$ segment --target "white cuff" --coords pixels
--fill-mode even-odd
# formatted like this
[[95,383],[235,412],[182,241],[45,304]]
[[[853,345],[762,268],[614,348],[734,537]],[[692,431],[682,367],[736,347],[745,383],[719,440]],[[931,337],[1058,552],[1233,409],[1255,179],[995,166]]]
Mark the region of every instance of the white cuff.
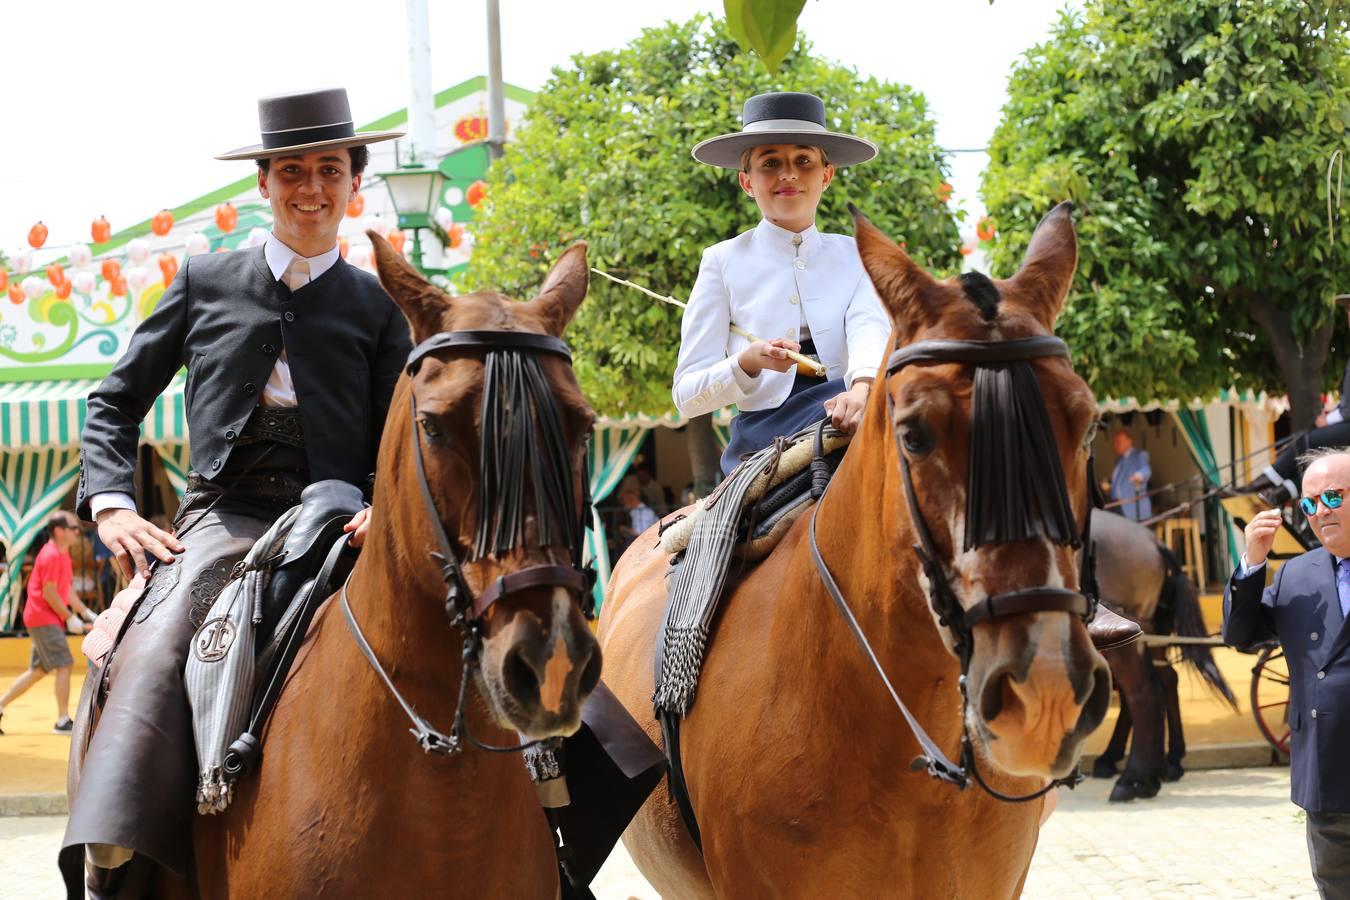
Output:
[[1341,423],[1344,419],[1342,411],[1339,407],[1337,407],[1326,413],[1326,425],[1332,425]]
[[748,394],[754,391],[759,382],[758,376],[751,376],[745,372],[739,363],[739,355],[731,357],[731,371],[734,379],[743,394]]
[[129,509],[136,512],[136,505],[133,498],[127,493],[115,491],[94,494],[89,500],[91,515],[95,520],[102,511],[110,509]]
[[1239,570],[1237,576],[1240,579],[1244,579],[1261,570],[1265,567],[1266,563],[1265,561],[1256,566],[1249,566],[1245,552],[1241,558]]

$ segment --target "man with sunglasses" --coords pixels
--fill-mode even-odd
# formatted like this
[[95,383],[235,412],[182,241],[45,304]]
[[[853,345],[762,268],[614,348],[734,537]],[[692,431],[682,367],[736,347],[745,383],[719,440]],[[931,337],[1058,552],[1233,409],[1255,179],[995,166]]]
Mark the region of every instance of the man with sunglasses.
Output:
[[1290,677],[1291,785],[1292,801],[1307,811],[1307,839],[1314,879],[1323,898],[1350,898],[1350,729],[1350,629],[1344,626],[1350,615],[1350,505],[1350,449],[1316,449],[1298,460],[1305,468],[1300,508],[1323,546],[1285,562],[1266,588],[1266,562],[1282,522],[1280,510],[1265,510],[1245,527],[1246,551],[1227,588],[1224,600],[1223,636],[1226,643],[1244,651],[1264,642],[1278,641],[1283,649]]

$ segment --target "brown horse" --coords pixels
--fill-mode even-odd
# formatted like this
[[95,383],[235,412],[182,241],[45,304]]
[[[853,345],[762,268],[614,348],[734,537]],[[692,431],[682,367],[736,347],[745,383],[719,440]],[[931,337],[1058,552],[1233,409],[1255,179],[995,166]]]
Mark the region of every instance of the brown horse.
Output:
[[[558,894],[558,867],[551,830],[518,753],[487,753],[469,746],[456,756],[428,755],[409,733],[409,719],[358,648],[337,600],[319,613],[266,731],[260,769],[238,783],[236,799],[222,815],[196,818],[197,879],[203,898],[304,898],[334,896],[552,898]],[[531,566],[573,566],[556,522],[548,541],[543,498],[530,496],[526,467],[512,475],[526,480],[523,535],[508,552],[473,553],[476,522],[491,511],[480,506],[480,432],[485,420],[485,348],[443,347],[423,357],[412,378],[405,374],[396,389],[381,443],[370,530],[346,590],[353,615],[391,681],[417,712],[447,732],[461,684],[461,642],[446,613],[447,582],[428,554],[439,545],[419,488],[410,399],[415,400],[427,485],[473,596],[480,598],[499,577]],[[469,690],[468,726],[474,738],[500,745],[571,733],[579,727],[582,702],[599,681],[600,653],[572,590],[546,585],[507,593],[487,609],[477,684]],[[588,277],[584,244],[571,248],[557,262],[537,298],[522,304],[490,291],[451,298],[430,285],[381,239],[372,235],[382,283],[409,319],[415,345],[443,332],[468,330],[560,336],[586,294]],[[568,363],[559,355],[539,353],[538,358],[559,414],[567,471],[561,474],[578,512],[583,500],[585,446],[594,419]]]
[[[919,748],[828,594],[812,556],[808,514],[761,565],[727,587],[699,682],[698,697],[680,730],[683,767],[703,845],[700,853],[667,791],[657,790],[624,835],[625,845],[647,878],[665,897],[1011,897],[1019,893],[1035,847],[1042,802],[1002,803],[973,785],[963,792],[909,768]],[[815,508],[819,550],[900,696],[939,746],[954,755],[965,728],[973,736],[986,782],[1005,793],[1029,794],[1073,768],[1085,737],[1102,719],[1111,692],[1105,661],[1092,648],[1083,620],[1066,612],[1024,612],[975,624],[965,723],[951,630],[937,623],[924,592],[931,586],[910,549],[921,539],[906,498],[900,453],[912,472],[915,496],[945,574],[962,609],[1025,587],[1078,588],[1078,562],[1072,544],[1036,538],[962,548],[975,374],[970,364],[925,362],[881,371],[860,426],[825,496]],[[1068,205],[1052,212],[1037,230],[1020,273],[1004,282],[973,277],[937,282],[859,213],[856,237],[862,260],[894,322],[893,347],[937,339],[1000,341],[1050,335],[1076,267],[1076,241]],[[665,558],[644,535],[616,566],[598,632],[608,661],[606,681],[653,736],[653,647],[666,603]],[[1085,436],[1096,414],[1092,394],[1062,356],[1030,362],[1052,426],[1048,452],[1062,466],[1067,516],[1080,530],[1090,507]]]

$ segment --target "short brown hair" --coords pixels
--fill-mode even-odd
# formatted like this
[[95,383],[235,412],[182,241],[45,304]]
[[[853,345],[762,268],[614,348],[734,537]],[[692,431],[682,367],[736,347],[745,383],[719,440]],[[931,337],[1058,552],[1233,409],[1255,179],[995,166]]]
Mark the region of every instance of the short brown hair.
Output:
[[[362,175],[369,161],[369,149],[363,145],[347,147],[351,163],[352,175]],[[271,159],[267,158],[261,158],[256,160],[259,170],[266,175],[269,171]]]
[[[749,174],[750,168],[751,156],[753,152],[758,147],[750,147],[741,153],[741,171]],[[832,165],[828,153],[824,148],[812,145],[801,145],[808,146],[820,153],[821,159],[823,165]]]
[[48,533],[51,534],[55,527],[63,527],[75,530],[79,529],[79,520],[71,513],[64,510],[56,510],[48,517],[47,524]]

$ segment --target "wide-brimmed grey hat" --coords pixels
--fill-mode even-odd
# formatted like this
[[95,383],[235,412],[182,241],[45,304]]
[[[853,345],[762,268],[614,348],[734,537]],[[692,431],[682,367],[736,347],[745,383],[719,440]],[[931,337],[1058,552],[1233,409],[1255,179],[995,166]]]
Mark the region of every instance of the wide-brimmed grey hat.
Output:
[[405,132],[357,132],[354,127],[346,90],[342,87],[282,94],[261,98],[258,102],[261,143],[237,149],[215,157],[220,160],[260,159],[325,149],[358,146],[402,137]]
[[870,141],[848,134],[832,132],[827,129],[824,102],[818,97],[809,93],[793,92],[775,92],[753,96],[744,103],[742,131],[720,135],[703,141],[692,149],[694,158],[707,164],[725,168],[740,169],[743,151],[753,147],[774,144],[800,144],[818,147],[825,151],[835,166],[846,166],[865,162],[877,155],[877,146]]

